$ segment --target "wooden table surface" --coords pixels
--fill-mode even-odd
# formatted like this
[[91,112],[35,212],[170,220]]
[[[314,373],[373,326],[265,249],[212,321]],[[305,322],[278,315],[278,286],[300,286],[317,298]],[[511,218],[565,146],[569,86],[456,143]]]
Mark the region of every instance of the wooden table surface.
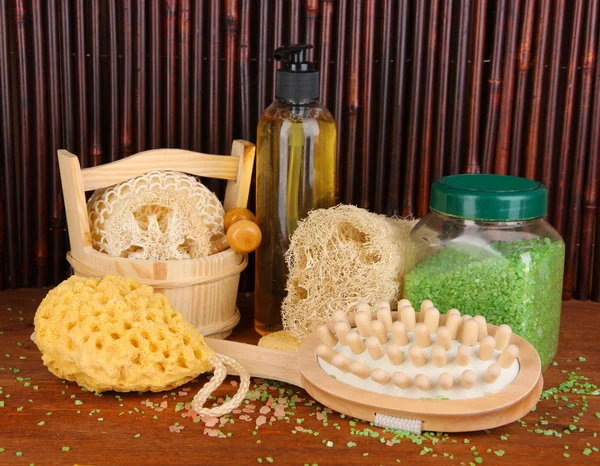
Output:
[[[258,398],[249,400],[243,411],[207,422],[191,417],[185,405],[208,378],[204,377],[170,393],[124,394],[107,393],[101,396],[82,391],[76,384],[62,382],[43,367],[38,349],[30,340],[35,310],[47,290],[29,289],[0,292],[0,464],[78,464],[82,465],[119,464],[195,464],[212,465],[283,464],[287,465],[384,464],[508,464],[512,465],[553,464],[600,464],[600,438],[596,438],[600,425],[600,399],[594,384],[600,383],[600,304],[572,301],[564,303],[560,347],[555,363],[544,373],[545,389],[577,387],[589,394],[558,393],[555,400],[552,391],[522,421],[490,431],[463,434],[411,436],[385,430],[329,412],[300,388],[266,381],[253,381],[251,388]],[[239,296],[244,318],[232,338],[241,341],[256,342],[248,296]],[[217,398],[235,394],[236,378],[230,377],[216,394]]]

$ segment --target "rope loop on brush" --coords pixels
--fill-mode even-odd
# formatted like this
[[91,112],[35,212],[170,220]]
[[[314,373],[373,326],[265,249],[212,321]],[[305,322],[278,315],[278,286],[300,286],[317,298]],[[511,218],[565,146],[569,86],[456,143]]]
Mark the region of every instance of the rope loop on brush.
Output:
[[[235,360],[227,356],[218,353],[211,357],[211,363],[214,369],[213,376],[194,397],[191,404],[192,409],[202,416],[209,416],[220,417],[229,413],[240,405],[248,392],[250,384],[250,376],[247,370],[239,363]],[[223,382],[227,375],[227,366],[240,375],[240,383],[237,393],[229,400],[218,406],[211,408],[202,407],[209,397]]]

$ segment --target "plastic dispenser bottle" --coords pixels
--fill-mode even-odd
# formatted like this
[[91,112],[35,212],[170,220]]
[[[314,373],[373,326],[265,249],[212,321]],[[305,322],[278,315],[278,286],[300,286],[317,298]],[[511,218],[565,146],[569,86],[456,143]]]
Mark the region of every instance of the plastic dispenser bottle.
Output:
[[258,124],[257,139],[257,165],[256,206],[257,222],[263,234],[262,244],[256,252],[255,293],[255,329],[263,335],[281,329],[281,304],[286,292],[287,269],[285,254],[289,246],[291,236],[300,220],[306,217],[310,210],[334,206],[335,199],[336,126],[332,115],[319,100],[320,76],[311,63],[306,61],[306,53],[313,45],[296,44],[280,47],[274,51],[274,59],[283,63],[276,76],[275,100],[263,113]]

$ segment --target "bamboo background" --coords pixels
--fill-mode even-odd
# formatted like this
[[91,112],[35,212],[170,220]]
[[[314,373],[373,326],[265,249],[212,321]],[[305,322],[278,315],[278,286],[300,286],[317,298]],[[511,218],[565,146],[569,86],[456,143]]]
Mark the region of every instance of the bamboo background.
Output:
[[[55,150],[63,147],[80,156],[84,167],[108,162],[145,149],[172,146],[213,153],[228,153],[234,137],[255,141],[255,130],[260,113],[273,99],[275,66],[270,53],[284,43],[307,42],[315,45],[312,55],[322,73],[321,96],[338,123],[338,191],[341,202],[357,204],[380,213],[423,216],[427,213],[430,182],[443,174],[489,172],[524,176],[542,181],[550,189],[549,219],[567,241],[564,296],[600,301],[600,246],[600,217],[597,213],[600,148],[600,69],[597,65],[599,0],[108,0],[0,0],[0,143],[2,198],[0,205],[0,287],[41,286],[59,282],[66,274],[67,237]],[[249,269],[241,286],[252,289],[252,277]],[[220,183],[211,183],[212,190],[223,191]]]

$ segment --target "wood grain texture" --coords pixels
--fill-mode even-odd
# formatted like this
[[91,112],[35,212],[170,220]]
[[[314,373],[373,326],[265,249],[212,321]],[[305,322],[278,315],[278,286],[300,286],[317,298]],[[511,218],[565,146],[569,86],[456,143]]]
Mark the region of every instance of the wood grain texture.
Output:
[[[3,409],[12,415],[0,417],[0,426],[4,433],[5,460],[9,464],[17,451],[23,452],[23,462],[39,464],[106,464],[105,441],[111,440],[111,463],[154,463],[159,454],[163,465],[182,464],[182,450],[187,452],[186,461],[193,464],[244,465],[257,462],[257,458],[271,457],[275,464],[303,464],[336,465],[342,456],[344,464],[396,464],[397,458],[404,464],[439,465],[443,453],[451,454],[455,463],[473,461],[473,446],[487,464],[531,465],[531,451],[535,451],[538,464],[566,465],[594,461],[594,451],[589,459],[581,454],[587,442],[596,445],[593,433],[598,429],[594,412],[600,411],[597,397],[588,397],[589,408],[578,424],[585,431],[563,434],[562,440],[528,431],[547,412],[554,416],[544,428],[554,429],[561,433],[573,422],[574,409],[567,409],[565,403],[581,403],[581,395],[567,393],[568,401],[541,400],[536,411],[522,416],[527,428],[515,423],[485,433],[449,434],[445,441],[441,436],[435,444],[425,438],[419,446],[404,438],[391,446],[385,444],[394,434],[335,413],[324,413],[322,405],[310,401],[310,397],[304,390],[288,385],[281,386],[287,399],[296,396],[295,406],[286,417],[256,428],[256,420],[271,397],[279,398],[279,390],[269,390],[270,383],[265,383],[266,398],[249,401],[255,407],[254,412],[234,414],[235,423],[216,428],[233,435],[229,438],[210,438],[203,422],[197,424],[181,416],[186,410],[175,412],[177,402],[189,402],[197,390],[208,381],[210,375],[203,375],[183,388],[191,389],[187,395],[143,394],[120,394],[122,402],[110,394],[99,397],[83,392],[74,383],[63,384],[43,366],[38,349],[29,339],[34,312],[47,290],[27,289],[0,292],[0,326],[3,345],[11,355],[7,363],[21,371],[18,375],[30,378],[28,388],[8,371],[0,371],[0,383],[5,393],[11,394]],[[600,321],[587,318],[600,312],[600,304],[573,301],[564,304],[561,335],[561,345],[556,359],[558,366],[549,368],[544,374],[544,388],[556,387],[567,379],[567,372],[576,371],[597,385],[600,376],[600,349],[585,342],[592,341],[600,330]],[[251,297],[240,296],[238,301],[243,319],[229,339],[255,344],[259,337],[252,329]],[[230,384],[239,380],[229,376],[226,383],[217,390],[215,397],[232,396],[237,388]],[[162,413],[142,405],[147,399],[154,403],[169,402]],[[168,428],[176,422],[185,428],[179,433],[170,432]],[[299,431],[293,432],[297,426],[319,432],[318,436]],[[351,434],[352,430],[361,432],[368,428],[377,436]],[[569,445],[570,458],[564,458],[564,445]],[[82,402],[81,406],[74,405],[71,394]],[[240,415],[249,415],[250,421],[239,420]],[[332,442],[332,448],[323,444],[324,438]],[[425,446],[434,451],[420,455]],[[69,446],[70,452],[61,452],[62,446]],[[319,418],[327,415],[326,427]],[[347,448],[347,442],[357,443],[355,447]],[[579,356],[586,357],[586,362],[576,361]],[[500,458],[493,451],[505,451]],[[25,407],[21,413],[14,410],[20,406]],[[96,409],[102,410],[90,416],[89,412]]]
[[177,63],[178,69],[175,78],[177,81],[177,107],[176,112],[178,117],[176,126],[178,130],[178,147],[185,149],[190,149],[190,134],[192,129],[190,126],[190,81],[191,69],[190,60],[191,38],[191,6],[189,0],[179,0],[177,15],[177,38],[176,42],[178,49],[178,59]]

